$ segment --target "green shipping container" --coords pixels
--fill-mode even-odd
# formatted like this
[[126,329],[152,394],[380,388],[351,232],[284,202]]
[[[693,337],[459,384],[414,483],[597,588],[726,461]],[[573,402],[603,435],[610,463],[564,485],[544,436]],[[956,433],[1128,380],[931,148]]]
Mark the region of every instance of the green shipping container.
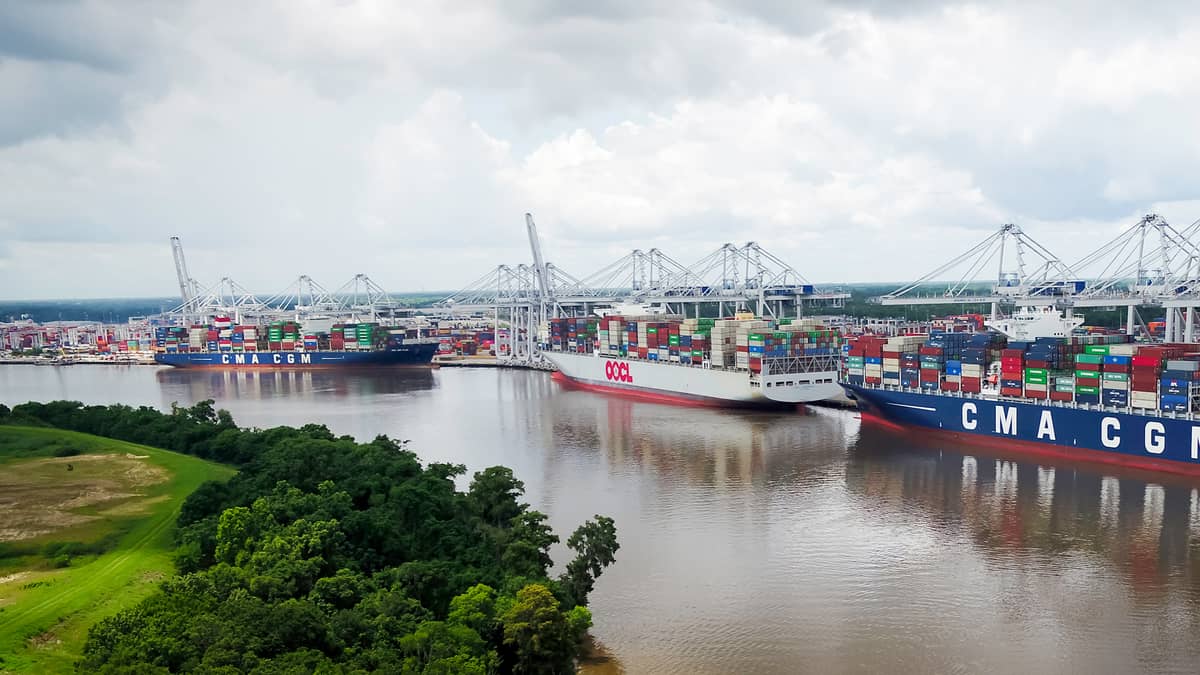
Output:
[[1075,358],[1076,363],[1081,363],[1094,364],[1098,365],[1103,363],[1103,356],[1099,354],[1088,354],[1077,354]]
[[1075,370],[1075,378],[1095,379],[1099,379],[1102,374],[1098,371]]
[[1099,388],[1092,386],[1076,386],[1075,391],[1080,394],[1099,394]]
[[1121,382],[1127,382],[1129,378],[1129,375],[1125,373],[1113,372],[1104,372],[1102,379],[1106,381]]
[[1031,376],[1046,377],[1048,373],[1047,369],[1041,368],[1026,368],[1024,372],[1027,378]]
[[1087,345],[1085,348],[1085,353],[1091,355],[1109,355],[1109,345]]

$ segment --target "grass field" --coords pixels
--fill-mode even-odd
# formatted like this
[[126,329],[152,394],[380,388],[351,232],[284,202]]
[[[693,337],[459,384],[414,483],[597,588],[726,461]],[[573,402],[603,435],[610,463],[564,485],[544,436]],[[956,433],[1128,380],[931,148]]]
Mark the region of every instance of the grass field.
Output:
[[78,433],[47,429],[0,426],[0,672],[70,672],[79,656],[90,625],[131,605],[148,595],[162,579],[174,572],[171,559],[173,526],[184,499],[204,481],[231,477],[233,469],[175,453]]

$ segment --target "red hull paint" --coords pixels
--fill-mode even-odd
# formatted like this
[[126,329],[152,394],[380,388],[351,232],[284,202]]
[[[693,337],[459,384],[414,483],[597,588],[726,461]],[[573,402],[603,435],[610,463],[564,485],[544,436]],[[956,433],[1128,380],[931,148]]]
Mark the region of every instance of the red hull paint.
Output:
[[[642,389],[635,389],[597,384],[573,379],[565,375],[560,371],[555,371],[550,378],[564,387],[626,398],[646,402],[693,407],[714,408],[762,408],[765,404],[749,404],[715,399],[701,398]],[[765,407],[792,409],[800,409],[801,405],[775,404],[767,403]]]
[[1200,466],[1190,465],[1147,458],[1135,458],[1119,454],[1080,448],[1066,448],[1052,444],[1020,440],[1012,440],[945,430],[901,425],[873,414],[859,413],[863,422],[880,426],[892,432],[911,436],[919,442],[940,439],[953,442],[963,450],[965,455],[971,447],[998,450],[1004,455],[1028,458],[1047,457],[1064,460],[1074,464],[1086,464],[1123,467],[1129,469],[1194,477],[1200,477]]

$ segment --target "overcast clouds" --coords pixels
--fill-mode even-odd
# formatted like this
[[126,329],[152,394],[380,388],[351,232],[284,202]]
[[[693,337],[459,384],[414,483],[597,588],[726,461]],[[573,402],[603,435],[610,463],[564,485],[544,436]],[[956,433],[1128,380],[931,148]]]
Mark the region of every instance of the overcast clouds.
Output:
[[910,279],[938,265],[1002,222],[1016,222],[1068,260],[1153,209],[1181,227],[1200,217],[1200,18],[1181,1],[1134,11],[1119,3],[1043,3],[736,2],[294,2],[0,3],[0,298],[168,295],[176,289],[167,237],[182,236],[193,275],[204,284],[228,274],[256,291],[278,291],[302,273],[334,288],[359,271],[395,290],[456,289],[499,264],[528,261],[521,214],[532,210],[542,231],[547,258],[580,277],[635,248],[657,246],[686,263],[729,241],[758,240],[818,282]]

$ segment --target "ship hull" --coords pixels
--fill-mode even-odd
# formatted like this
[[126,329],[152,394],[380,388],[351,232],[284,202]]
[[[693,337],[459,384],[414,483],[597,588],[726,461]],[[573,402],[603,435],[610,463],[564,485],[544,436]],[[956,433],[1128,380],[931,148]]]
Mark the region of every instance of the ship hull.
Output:
[[218,352],[162,353],[155,355],[155,362],[179,368],[232,370],[237,369],[308,369],[386,367],[429,367],[437,349],[437,344],[418,344],[381,350],[363,351],[317,351],[293,352],[269,351],[236,353]]
[[843,384],[848,396],[856,401],[865,421],[876,421],[912,430],[928,430],[970,443],[1062,458],[1129,466],[1156,471],[1200,475],[1200,422],[1179,418],[1099,409],[882,389]]
[[558,369],[558,380],[570,386],[642,400],[674,404],[720,407],[786,407],[805,402],[820,400],[829,397],[829,392],[815,385],[807,396],[791,391],[795,400],[782,401],[770,399],[752,380],[748,372],[720,370],[643,360],[623,359],[562,352],[543,353]]

